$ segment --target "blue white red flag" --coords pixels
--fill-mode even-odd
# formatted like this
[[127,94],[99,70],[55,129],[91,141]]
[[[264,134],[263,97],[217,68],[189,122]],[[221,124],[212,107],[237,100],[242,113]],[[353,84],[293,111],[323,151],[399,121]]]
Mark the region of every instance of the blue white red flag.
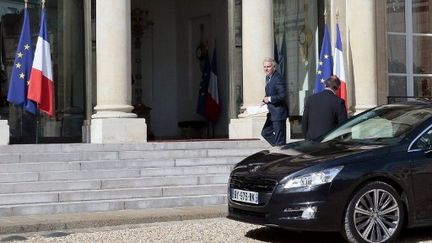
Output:
[[29,14],[26,6],[23,11],[24,12],[24,16],[22,28],[18,44],[13,68],[12,69],[8,92],[7,100],[14,105],[23,107],[23,109],[31,113],[36,114],[36,104],[32,101],[27,99],[28,83],[30,76],[32,66],[33,58],[33,54],[31,34],[30,25]]
[[47,28],[45,8],[43,7],[42,9],[39,34],[36,46],[32,69],[30,77],[28,96],[28,98],[34,101],[38,104],[38,108],[50,116],[54,115],[55,108],[54,89],[51,56],[50,46],[48,32]]
[[333,74],[339,77],[339,78],[341,82],[340,88],[337,90],[336,94],[345,101],[346,108],[347,106],[348,108],[347,97],[347,89],[345,72],[344,65],[344,58],[343,53],[341,36],[339,26],[337,23],[336,28],[336,41],[334,59],[334,65]]
[[212,58],[210,75],[208,87],[207,100],[206,98],[205,112],[206,118],[214,124],[217,120],[219,116],[221,108],[220,107],[218,89],[217,67],[216,47],[213,52],[213,56]]
[[313,93],[317,93],[320,92],[325,89],[325,86],[324,81],[330,77],[332,75],[333,63],[331,44],[327,23],[324,28],[324,35],[321,49],[320,54],[316,76],[316,78]]

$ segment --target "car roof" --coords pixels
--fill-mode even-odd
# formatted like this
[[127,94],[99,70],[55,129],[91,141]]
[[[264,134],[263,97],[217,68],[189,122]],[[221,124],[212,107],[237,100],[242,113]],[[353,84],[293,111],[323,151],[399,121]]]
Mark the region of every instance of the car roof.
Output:
[[416,107],[432,107],[432,100],[416,99],[416,100],[401,102],[390,103],[382,106],[412,106],[413,108]]

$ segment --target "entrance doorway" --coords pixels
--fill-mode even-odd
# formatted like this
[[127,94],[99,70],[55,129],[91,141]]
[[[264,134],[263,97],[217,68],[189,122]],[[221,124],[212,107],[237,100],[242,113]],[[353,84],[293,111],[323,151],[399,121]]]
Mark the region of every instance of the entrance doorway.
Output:
[[[229,77],[227,40],[228,18],[228,0],[190,0],[186,1],[166,0],[157,1],[145,0],[132,0],[131,22],[132,26],[132,104],[135,108],[134,112],[140,117],[146,118],[148,130],[148,140],[228,138]],[[216,122],[212,123],[197,112],[200,88],[203,83],[203,66],[199,58],[203,50],[204,45],[209,54],[209,63],[216,52],[217,83],[220,113]]]

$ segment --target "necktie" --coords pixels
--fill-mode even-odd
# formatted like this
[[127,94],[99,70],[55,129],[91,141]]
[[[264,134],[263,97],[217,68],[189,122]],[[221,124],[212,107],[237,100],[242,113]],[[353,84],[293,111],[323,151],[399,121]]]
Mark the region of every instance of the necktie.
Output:
[[266,86],[268,84],[270,80],[270,76],[266,76]]

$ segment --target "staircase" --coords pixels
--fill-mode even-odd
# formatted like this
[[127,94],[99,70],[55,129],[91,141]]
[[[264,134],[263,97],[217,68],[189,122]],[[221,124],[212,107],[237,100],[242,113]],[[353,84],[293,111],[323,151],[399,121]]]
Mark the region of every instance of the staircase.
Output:
[[109,211],[128,209],[159,208],[226,204],[228,175],[233,165],[252,153],[269,148],[267,143],[257,140],[249,140],[233,141],[222,141],[174,142],[137,144],[63,144],[17,145],[0,146],[0,217],[30,215]]

